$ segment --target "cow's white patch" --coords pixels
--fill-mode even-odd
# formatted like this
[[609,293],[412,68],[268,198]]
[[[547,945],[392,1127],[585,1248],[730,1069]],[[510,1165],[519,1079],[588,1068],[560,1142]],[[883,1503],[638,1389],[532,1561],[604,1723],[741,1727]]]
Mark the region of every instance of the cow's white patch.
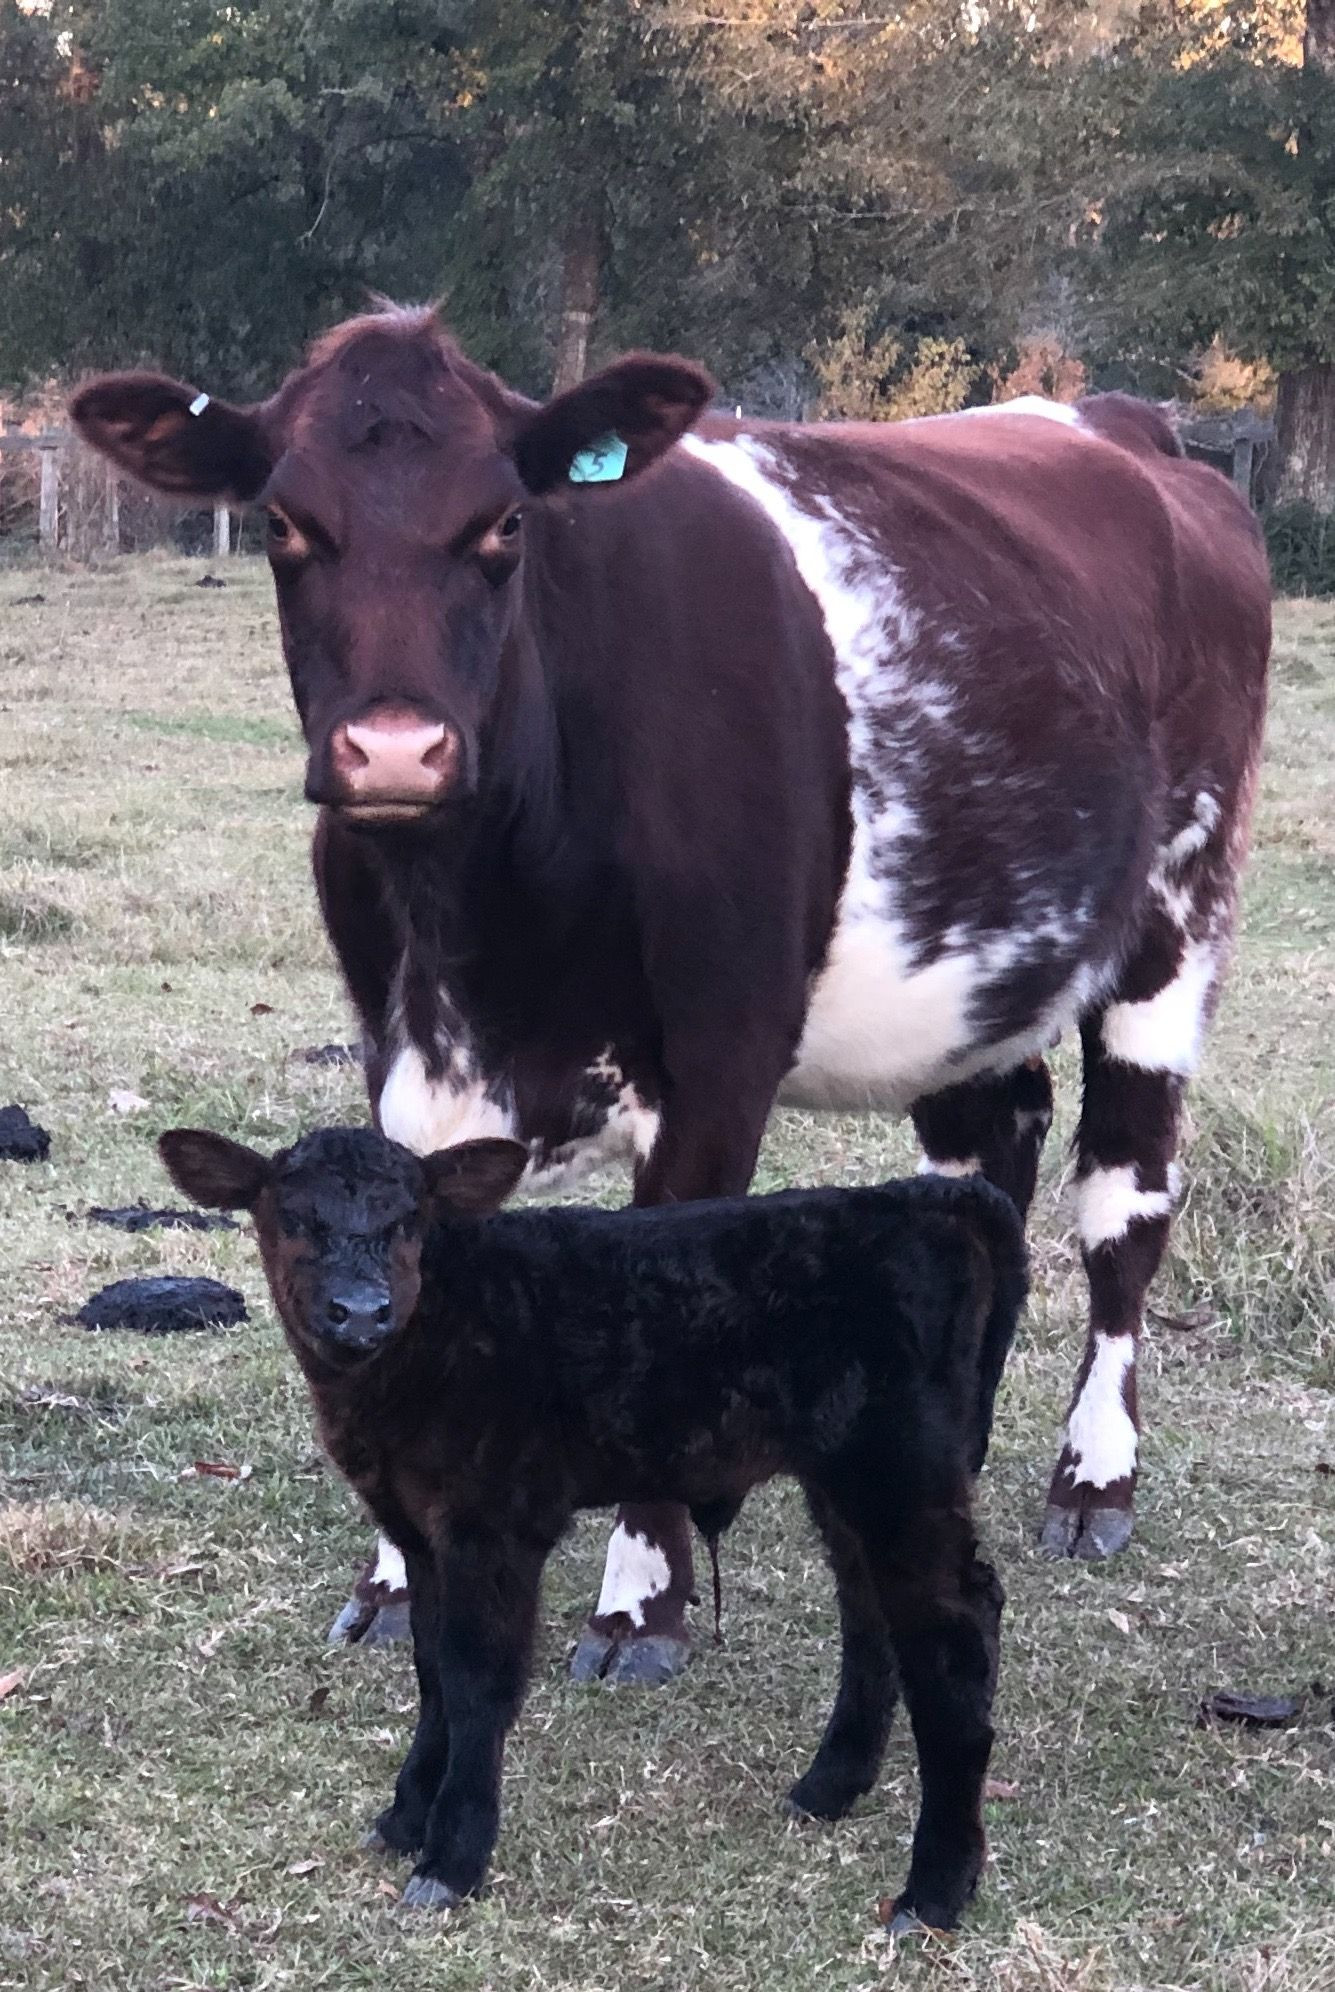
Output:
[[1103,1045],[1110,1058],[1150,1071],[1164,1071],[1188,1075],[1196,1069],[1208,998],[1218,969],[1214,947],[1206,940],[1193,940],[1186,943],[1176,975],[1157,994],[1140,1002],[1111,1004],[1105,1013],[1102,1026]]
[[1123,1397],[1124,1381],[1135,1362],[1134,1338],[1129,1334],[1110,1336],[1096,1332],[1094,1359],[1069,1417],[1066,1439],[1074,1464],[1075,1482],[1101,1488],[1134,1474],[1137,1457],[1137,1432]]
[[[1079,975],[1044,1013],[1003,1045],[981,1045],[974,1021],[978,1000],[1036,949],[1071,948],[1078,917],[1018,922],[1014,932],[982,936],[954,928],[925,956],[904,920],[895,881],[907,874],[917,841],[928,833],[912,806],[903,775],[923,760],[957,762],[962,751],[951,688],[922,668],[930,649],[921,616],[905,599],[897,571],[881,549],[827,499],[814,494],[801,506],[785,486],[773,450],[750,438],[716,443],[688,436],[680,446],[716,470],[759,505],[788,545],[800,576],[820,608],[835,658],[837,684],[848,712],[849,757],[853,778],[853,839],[848,870],[825,966],[813,983],[803,1037],[779,1099],[811,1108],[903,1108],[917,1097],[986,1070],[1004,1070],[1048,1043],[1075,1019],[1090,990]],[[934,632],[930,640],[940,655],[949,639]]]
[[1106,1168],[1096,1168],[1077,1182],[1075,1198],[1078,1234],[1086,1251],[1121,1239],[1134,1221],[1169,1216],[1174,1206],[1177,1174],[1172,1172],[1168,1190],[1141,1190],[1135,1164]]
[[[647,1105],[631,1083],[623,1082],[598,1131],[534,1155],[524,1180],[537,1190],[561,1190],[607,1167],[647,1162],[660,1132],[661,1117],[657,1109]],[[607,1077],[605,1060],[589,1070],[592,1076]]]
[[513,1108],[507,1099],[493,1097],[485,1081],[448,1067],[440,1079],[429,1078],[423,1054],[415,1044],[405,1044],[394,1057],[380,1098],[379,1117],[384,1134],[421,1156],[467,1140],[485,1137],[514,1138],[517,1133]]
[[601,1619],[624,1613],[637,1628],[644,1626],[646,1602],[668,1589],[671,1575],[668,1559],[660,1547],[618,1522],[609,1543],[601,1591],[595,1609],[595,1616]]
[[408,1590],[407,1574],[403,1557],[399,1549],[383,1534],[377,1538],[375,1561],[368,1580],[372,1584],[384,1584],[390,1591],[401,1592]]
[[978,1173],[982,1167],[980,1157],[935,1159],[924,1153],[917,1165],[917,1173],[921,1175],[935,1174],[949,1177],[962,1178]]
[[1160,854],[1160,861],[1164,870],[1170,872],[1177,870],[1204,847],[1219,821],[1221,811],[1217,798],[1207,790],[1200,790],[1194,798],[1192,818],[1163,848]]

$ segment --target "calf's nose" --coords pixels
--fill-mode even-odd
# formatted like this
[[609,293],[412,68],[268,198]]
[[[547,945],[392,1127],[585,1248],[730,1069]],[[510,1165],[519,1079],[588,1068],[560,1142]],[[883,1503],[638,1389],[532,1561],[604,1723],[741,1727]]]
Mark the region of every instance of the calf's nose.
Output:
[[341,794],[353,806],[374,806],[380,804],[428,804],[442,798],[451,783],[458,760],[458,735],[441,723],[426,722],[418,715],[388,713],[375,715],[359,723],[346,722],[335,729],[330,742],[331,765]]
[[393,1323],[393,1306],[388,1286],[378,1281],[343,1281],[330,1288],[324,1297],[322,1328],[336,1340],[360,1346],[371,1344],[383,1339]]

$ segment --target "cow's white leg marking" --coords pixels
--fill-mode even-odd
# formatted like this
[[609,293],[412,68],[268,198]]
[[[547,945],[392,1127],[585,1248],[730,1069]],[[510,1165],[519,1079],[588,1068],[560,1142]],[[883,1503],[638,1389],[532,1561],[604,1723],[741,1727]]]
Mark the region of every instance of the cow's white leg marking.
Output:
[[625,1614],[636,1628],[642,1628],[645,1621],[645,1607],[649,1600],[667,1590],[672,1579],[668,1558],[660,1547],[618,1522],[609,1542],[602,1585],[594,1615],[597,1620]]
[[1137,1431],[1124,1400],[1124,1384],[1135,1358],[1134,1339],[1130,1333],[1114,1335],[1095,1332],[1093,1360],[1069,1416],[1066,1439],[1075,1467],[1075,1479],[1098,1490],[1134,1475],[1137,1461]]
[[1102,1023],[1103,1044],[1109,1058],[1147,1070],[1188,1075],[1196,1069],[1208,999],[1217,971],[1216,950],[1207,940],[1187,942],[1177,972],[1164,988],[1141,1002],[1109,1004]]
[[375,1561],[367,1582],[373,1586],[384,1585],[392,1592],[406,1592],[408,1586],[406,1569],[401,1551],[382,1533],[377,1540]]
[[949,1177],[962,1178],[978,1173],[982,1166],[981,1159],[977,1156],[956,1159],[948,1158],[937,1160],[924,1153],[917,1164],[917,1173],[921,1175],[936,1174]]
[[1096,1167],[1076,1182],[1077,1226],[1082,1247],[1088,1252],[1123,1238],[1133,1221],[1170,1216],[1175,1200],[1178,1172],[1174,1166],[1169,1173],[1169,1188],[1162,1190],[1141,1190],[1135,1163],[1114,1167]]

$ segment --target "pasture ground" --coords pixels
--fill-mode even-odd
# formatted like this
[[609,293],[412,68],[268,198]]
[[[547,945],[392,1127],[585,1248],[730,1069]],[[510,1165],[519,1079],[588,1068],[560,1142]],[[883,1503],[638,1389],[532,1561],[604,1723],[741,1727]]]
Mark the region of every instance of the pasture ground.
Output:
[[[875,1923],[876,1898],[902,1881],[917,1784],[901,1726],[879,1791],[837,1830],[797,1830],[778,1807],[825,1721],[836,1658],[831,1592],[798,1503],[784,1490],[754,1501],[725,1546],[726,1648],[702,1638],[690,1674],[664,1694],[576,1690],[564,1664],[601,1569],[604,1522],[590,1518],[552,1563],[533,1693],[508,1755],[504,1829],[490,1898],[442,1922],[395,1909],[405,1871],[357,1852],[359,1828],[387,1796],[414,1700],[406,1653],[328,1652],[322,1638],[368,1539],[349,1496],[322,1463],[244,1233],[122,1235],[81,1221],[88,1204],[172,1200],[151,1145],[162,1126],[196,1120],[276,1144],[316,1121],[363,1113],[355,1073],[294,1062],[294,1049],[350,1035],[307,883],[300,759],[262,566],[229,562],[226,592],[200,591],[201,563],[146,557],[92,571],[6,570],[0,581],[0,1098],[24,1102],[53,1135],[50,1164],[0,1172],[0,1987],[195,1992],[277,1987],[532,1992],[846,1992],[877,1986],[1290,1992],[1335,1986],[1335,1007],[1335,610],[1299,604],[1282,609],[1270,748],[1240,954],[1196,1099],[1188,1200],[1144,1352],[1145,1478],[1136,1544],[1111,1567],[1053,1566],[1038,1560],[1032,1538],[1079,1345],[1082,1282],[1061,1203],[1076,1080],[1068,1053],[1035,1223],[1036,1297],[1004,1390],[981,1511],[1009,1595],[987,1883],[964,1935],[951,1946],[896,1954]],[[245,1289],[254,1319],[236,1331],[153,1343],[71,1327],[66,1313],[112,1277],[167,1270],[209,1272]],[[767,1148],[761,1182],[874,1180],[911,1164],[906,1129],[890,1122],[782,1114]],[[1306,1696],[1295,1726],[1270,1733],[1194,1726],[1200,1697],[1217,1687]],[[191,1472],[197,1460],[247,1468],[232,1481]]]

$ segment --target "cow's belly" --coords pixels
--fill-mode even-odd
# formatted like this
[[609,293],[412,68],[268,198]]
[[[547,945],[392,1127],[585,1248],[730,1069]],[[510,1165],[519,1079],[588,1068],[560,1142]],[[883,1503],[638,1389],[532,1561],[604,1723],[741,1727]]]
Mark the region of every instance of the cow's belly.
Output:
[[959,945],[919,966],[894,919],[841,913],[824,967],[815,980],[797,1058],[779,1093],[781,1103],[813,1109],[902,1111],[916,1099],[982,1073],[1010,1071],[1027,1056],[1048,1047],[1075,1022],[1090,1000],[1098,979],[1086,965],[1074,962],[1053,978],[1056,991],[1035,1007],[1011,1012],[1003,1031],[979,1029],[979,1013],[1005,1007],[1008,973],[1032,960],[1035,940],[1022,934],[959,938]]

